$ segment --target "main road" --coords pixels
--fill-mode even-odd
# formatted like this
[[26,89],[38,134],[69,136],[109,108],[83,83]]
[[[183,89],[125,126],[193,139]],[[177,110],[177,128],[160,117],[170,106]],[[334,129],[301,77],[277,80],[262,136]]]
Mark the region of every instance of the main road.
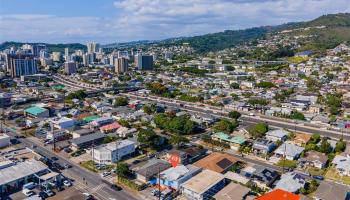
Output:
[[[257,113],[251,114],[249,112],[239,111],[242,113],[241,120],[251,124],[254,123],[258,123],[262,122],[267,124],[273,127],[286,129],[299,132],[311,134],[318,133],[326,137],[337,139],[343,137],[345,140],[350,141],[350,134],[346,132],[333,129],[326,127],[305,122],[293,120],[274,117],[262,115]],[[182,101],[166,98],[149,95],[142,95],[135,93],[124,93],[120,95],[126,96],[132,99],[141,100],[157,103],[161,103],[167,106],[178,108],[180,108],[191,113],[196,113],[204,115],[208,115],[219,118],[227,118],[229,109],[223,110],[219,108],[213,106]]]
[[[140,198],[133,196],[124,190],[118,191],[113,190],[110,186],[102,182],[102,178],[99,175],[82,168],[82,167],[59,154],[54,152],[49,146],[44,146],[41,142],[36,140],[32,138],[19,138],[18,140],[25,145],[33,149],[37,153],[41,155],[49,158],[53,157],[57,157],[60,164],[69,164],[74,167],[67,169],[62,173],[74,176],[74,185],[79,186],[78,190],[79,189],[85,192],[92,194],[97,198],[103,200],[136,200]],[[15,131],[9,127],[3,125],[3,129],[5,129],[8,135],[14,137],[19,134]]]

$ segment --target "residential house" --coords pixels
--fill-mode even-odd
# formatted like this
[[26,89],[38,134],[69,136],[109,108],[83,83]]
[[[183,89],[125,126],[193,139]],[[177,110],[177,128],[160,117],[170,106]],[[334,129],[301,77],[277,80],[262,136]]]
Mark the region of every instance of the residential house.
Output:
[[181,187],[181,192],[184,197],[189,200],[208,200],[212,199],[215,194],[225,187],[225,179],[224,175],[221,174],[207,169],[204,169],[204,170],[184,183]]
[[277,183],[275,189],[282,189],[282,190],[294,193],[298,193],[300,189],[305,187],[306,183],[306,181],[304,177],[294,172],[289,172],[284,174],[283,174],[280,179]]
[[332,163],[335,167],[338,173],[343,176],[350,176],[350,157],[349,155],[345,156],[340,155],[336,155],[332,162]]
[[278,148],[274,152],[277,157],[284,157],[288,160],[295,160],[299,158],[300,154],[304,151],[304,147],[301,147],[291,143],[287,142],[285,142]]
[[223,173],[229,170],[233,165],[239,161],[239,160],[234,157],[234,156],[224,153],[214,152],[209,155],[194,163],[193,165],[199,167],[206,169],[208,169],[219,173]]
[[293,139],[293,143],[296,145],[301,146],[301,147],[307,144],[311,138],[312,135],[310,134],[301,133],[297,133],[296,135],[295,133],[295,138]]
[[266,139],[276,142],[277,141],[285,141],[288,137],[289,132],[285,130],[281,129],[276,129],[278,130],[273,130],[266,132],[266,136],[265,134]]
[[350,198],[350,187],[345,185],[327,181],[321,181],[314,195],[314,199],[317,200],[349,200]]
[[79,129],[71,132],[73,138],[78,138],[82,136],[88,135],[94,133],[94,130],[90,129],[82,128],[83,129]]
[[259,138],[255,140],[253,144],[252,149],[255,154],[267,154],[271,152],[275,149],[277,145],[273,141],[263,138]]
[[311,151],[306,152],[304,158],[300,159],[302,160],[300,161],[306,165],[307,165],[321,169],[325,167],[327,163],[328,159],[328,156],[323,153],[321,153],[313,150]]
[[280,189],[276,189],[261,196],[256,198],[255,200],[300,200],[300,196],[296,194],[286,191]]
[[279,177],[280,176],[278,172],[272,169],[264,167],[265,166],[255,165],[253,166],[249,166],[243,169],[242,170],[242,171],[245,176],[249,178],[260,187],[265,188],[269,188]]
[[231,182],[216,194],[214,195],[214,199],[217,200],[241,200],[246,198],[250,192],[250,189],[247,187]]
[[222,132],[219,132],[214,134],[213,133],[212,138],[213,140],[217,140],[221,142],[229,144],[231,148],[232,149],[237,151],[240,147],[240,146],[246,142],[246,139],[240,136],[231,136]]

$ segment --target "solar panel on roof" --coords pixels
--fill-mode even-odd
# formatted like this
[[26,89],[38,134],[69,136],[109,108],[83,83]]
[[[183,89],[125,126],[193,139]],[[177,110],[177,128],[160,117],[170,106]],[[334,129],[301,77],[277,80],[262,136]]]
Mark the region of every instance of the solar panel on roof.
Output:
[[234,163],[232,162],[226,158],[225,158],[223,159],[216,164],[220,167],[220,168],[225,169],[232,165]]

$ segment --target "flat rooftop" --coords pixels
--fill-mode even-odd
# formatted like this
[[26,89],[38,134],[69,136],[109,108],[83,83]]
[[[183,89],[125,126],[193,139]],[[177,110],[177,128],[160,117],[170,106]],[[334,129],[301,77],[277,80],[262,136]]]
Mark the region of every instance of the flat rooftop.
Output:
[[199,194],[201,194],[205,192],[209,189],[214,185],[219,182],[225,178],[224,175],[220,174],[220,173],[205,169],[200,173],[195,176],[183,184],[183,187],[190,190],[195,192]]
[[34,159],[33,159],[22,162],[20,162],[14,165],[0,170],[0,185],[4,185],[5,184],[10,183],[21,178],[37,173],[44,170],[48,168],[46,165],[41,162]]

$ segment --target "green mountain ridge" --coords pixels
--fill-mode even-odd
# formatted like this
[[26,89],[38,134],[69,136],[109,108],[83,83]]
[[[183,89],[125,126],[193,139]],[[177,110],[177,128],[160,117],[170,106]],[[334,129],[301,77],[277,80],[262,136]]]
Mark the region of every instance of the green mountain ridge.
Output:
[[[164,46],[177,45],[185,43],[189,43],[198,53],[206,53],[212,51],[217,51],[234,47],[237,45],[265,37],[269,34],[273,34],[284,30],[301,29],[296,32],[297,34],[314,35],[315,37],[309,41],[305,41],[300,50],[310,49],[311,50],[322,50],[333,47],[342,42],[350,42],[350,13],[339,13],[337,14],[330,14],[321,16],[313,20],[304,22],[293,22],[275,26],[264,26],[239,30],[228,30],[221,32],[189,37],[170,38],[164,40],[156,41],[130,42],[122,43],[124,48],[136,47],[142,45],[144,46],[156,44]],[[80,49],[86,49],[85,45],[77,43],[73,43],[71,44],[46,44],[50,52],[51,51],[59,51],[63,52],[65,48],[70,48],[71,50]],[[29,43],[5,42],[0,45],[0,50],[8,48],[14,45],[19,46]],[[323,29],[315,29],[303,30],[303,28],[312,27],[316,27],[318,26],[327,26]],[[106,44],[105,46],[109,48],[117,48],[112,44]]]

